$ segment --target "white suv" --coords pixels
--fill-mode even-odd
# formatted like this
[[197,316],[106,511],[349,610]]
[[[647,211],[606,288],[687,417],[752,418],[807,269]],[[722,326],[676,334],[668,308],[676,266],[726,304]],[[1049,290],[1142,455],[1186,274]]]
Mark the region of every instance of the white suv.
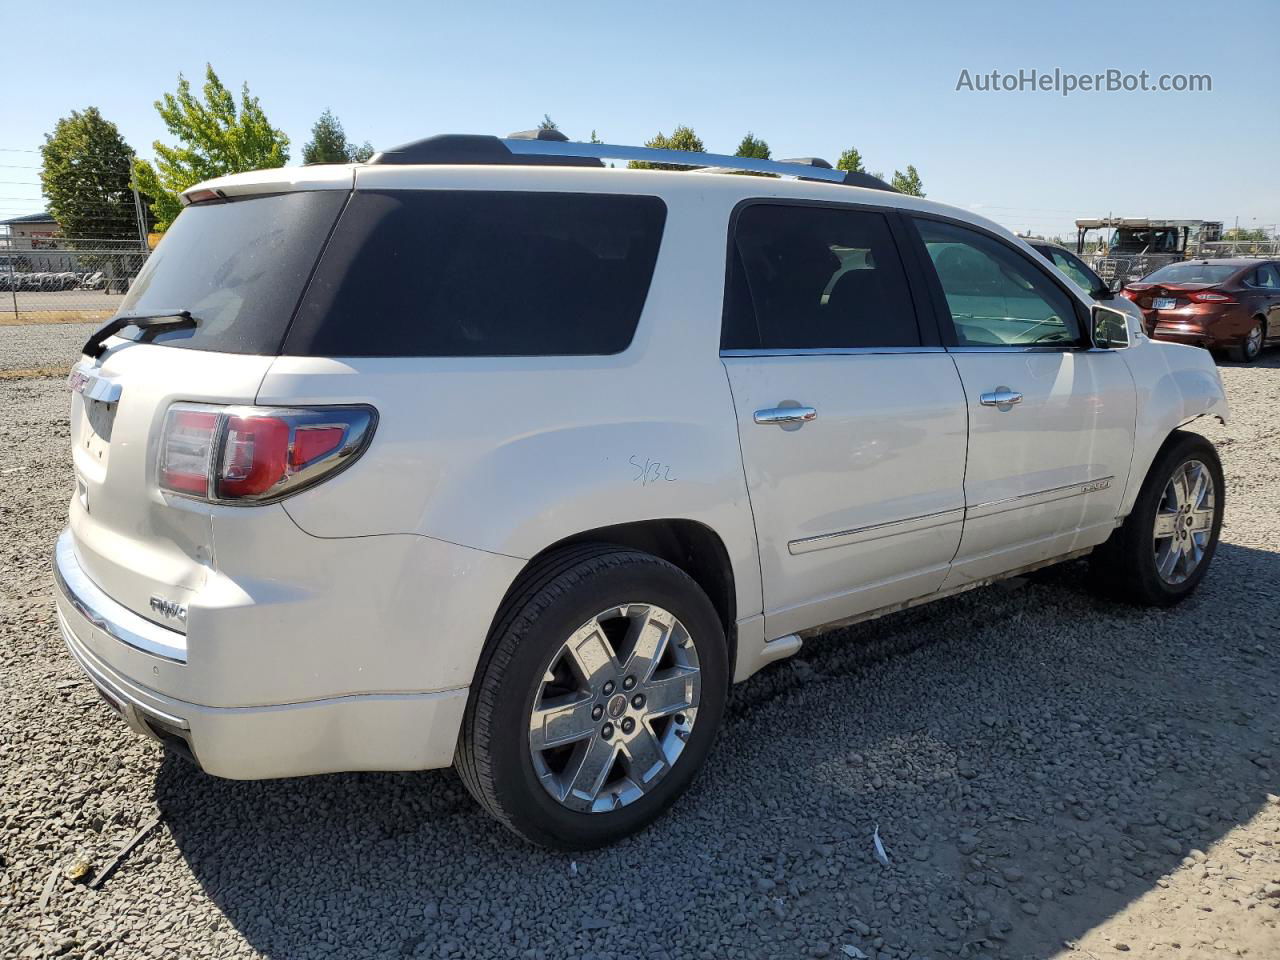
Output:
[[[1148,340],[1136,324],[1090,299],[1002,227],[815,161],[765,161],[566,142],[543,138],[439,136],[382,153],[363,165],[278,169],[217,179],[186,191],[187,206],[71,375],[75,492],[56,552],[59,619],[71,653],[127,723],[225,778],[456,766],[471,792],[498,819],[533,842],[568,848],[602,844],[647,824],[682,793],[709,753],[731,684],[798,650],[804,637],[1091,552],[1101,584],[1138,603],[1172,604],[1195,588],[1212,559],[1223,511],[1223,475],[1212,445],[1179,426],[1228,412],[1217,370],[1204,350]],[[772,176],[662,169],[688,163]],[[600,158],[640,161],[650,169],[607,169]]]

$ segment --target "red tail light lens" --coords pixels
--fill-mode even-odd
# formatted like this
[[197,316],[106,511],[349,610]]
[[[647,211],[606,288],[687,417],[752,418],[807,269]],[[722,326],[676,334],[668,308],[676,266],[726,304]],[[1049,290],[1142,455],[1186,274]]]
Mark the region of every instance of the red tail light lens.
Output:
[[1210,290],[1188,292],[1187,296],[1192,302],[1201,303],[1236,303],[1234,298],[1226,294]]
[[330,477],[357,459],[369,445],[377,421],[376,411],[367,406],[282,408],[227,407],[185,403],[172,405],[166,416],[160,440],[157,476],[160,488],[172,493],[222,503],[271,503]]
[[232,499],[264,495],[288,475],[290,426],[283,418],[271,416],[245,416],[231,415],[226,418],[226,429],[220,472],[216,480],[218,499]]

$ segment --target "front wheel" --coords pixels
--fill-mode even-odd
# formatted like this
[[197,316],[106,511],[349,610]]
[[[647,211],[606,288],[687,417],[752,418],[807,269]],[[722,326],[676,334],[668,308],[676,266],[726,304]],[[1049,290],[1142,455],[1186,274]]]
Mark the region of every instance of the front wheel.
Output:
[[1201,435],[1176,431],[1158,454],[1149,471],[1128,518],[1091,557],[1095,582],[1108,594],[1138,604],[1168,607],[1193,592],[1205,575],[1215,553],[1223,517],[1225,479],[1215,447]]
[[530,841],[558,849],[581,849],[604,845],[642,828],[668,808],[689,785],[711,748],[724,708],[729,674],[723,627],[708,598],[692,579],[668,562],[639,551],[601,544],[572,547],[536,562],[515,585],[499,613],[474,682],[459,741],[455,764],[468,790],[499,821]]

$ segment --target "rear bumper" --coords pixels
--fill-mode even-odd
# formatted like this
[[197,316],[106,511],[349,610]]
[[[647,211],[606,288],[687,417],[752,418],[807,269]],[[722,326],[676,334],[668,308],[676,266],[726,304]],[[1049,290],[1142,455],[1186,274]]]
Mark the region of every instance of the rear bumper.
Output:
[[[359,694],[270,705],[222,707],[200,705],[172,697],[147,686],[146,677],[159,678],[176,667],[174,658],[134,645],[143,629],[174,634],[110,602],[80,570],[65,532],[55,555],[55,580],[59,624],[68,650],[104,698],[132,729],[188,756],[209,774],[235,779],[255,779],[360,770],[408,770],[449,766],[468,697],[467,687],[424,693]],[[127,675],[97,652],[117,647],[129,650],[128,662],[138,667],[152,661],[151,669]]]

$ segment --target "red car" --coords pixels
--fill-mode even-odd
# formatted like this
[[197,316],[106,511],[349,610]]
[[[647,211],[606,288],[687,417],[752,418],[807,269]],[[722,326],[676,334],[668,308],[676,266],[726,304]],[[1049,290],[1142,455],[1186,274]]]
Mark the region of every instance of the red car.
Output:
[[1255,361],[1266,344],[1280,342],[1280,261],[1236,258],[1187,261],[1166,265],[1137,282],[1128,284],[1121,293],[1142,308],[1148,335],[1157,339],[1198,345],[1213,350],[1227,350],[1236,361]]

